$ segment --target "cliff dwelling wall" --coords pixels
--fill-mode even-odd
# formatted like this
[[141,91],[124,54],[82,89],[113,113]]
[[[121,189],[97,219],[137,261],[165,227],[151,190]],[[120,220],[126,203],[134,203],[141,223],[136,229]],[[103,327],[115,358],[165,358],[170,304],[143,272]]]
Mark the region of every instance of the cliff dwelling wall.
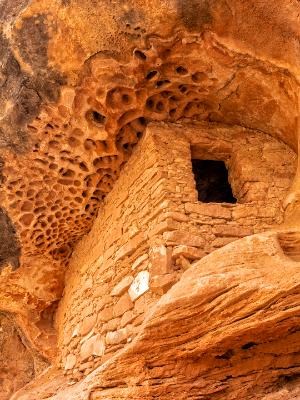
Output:
[[0,400],[129,400],[288,400],[300,398],[300,232],[300,163],[295,154],[299,154],[300,118],[300,2],[296,0],[188,0],[123,0],[0,0]]
[[[67,274],[64,294],[58,310],[56,323],[59,333],[60,364],[67,375],[71,375],[76,379],[88,374],[131,342],[140,329],[146,314],[157,302],[179,279],[184,271],[196,261],[215,250],[237,239],[267,230],[283,221],[282,203],[293,180],[296,169],[296,155],[286,145],[269,136],[253,130],[209,124],[171,124],[161,123],[149,125],[144,136],[126,165],[100,211],[91,232],[79,242],[74,251]],[[229,180],[236,203],[199,203],[191,160],[216,160],[224,162],[228,171]]]

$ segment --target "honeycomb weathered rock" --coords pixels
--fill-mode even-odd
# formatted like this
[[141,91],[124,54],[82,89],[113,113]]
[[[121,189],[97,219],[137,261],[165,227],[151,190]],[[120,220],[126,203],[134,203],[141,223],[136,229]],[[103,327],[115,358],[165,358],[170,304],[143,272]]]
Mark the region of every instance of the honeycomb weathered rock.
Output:
[[[74,308],[69,314],[63,306],[75,300],[80,303],[82,317],[88,318],[81,331],[106,328],[109,338],[122,337],[121,343],[111,340],[116,352],[136,334],[153,299],[147,289],[133,307],[126,293],[118,310],[106,290],[129,268],[133,279],[155,261],[144,251],[149,240],[152,249],[163,245],[164,255],[155,267],[165,269],[163,274],[154,277],[155,265],[150,275],[149,288],[153,287],[156,300],[179,280],[184,269],[189,269],[193,260],[186,255],[198,254],[200,258],[215,249],[285,219],[295,230],[299,224],[299,171],[292,186],[295,170],[295,154],[298,150],[300,58],[299,43],[299,2],[295,0],[234,0],[230,2],[210,0],[154,0],[147,2],[140,0],[111,1],[77,0],[3,0],[0,4],[0,203],[0,309],[15,315],[15,320],[28,340],[29,345],[58,366],[69,356],[68,372],[80,379],[100,363],[99,359],[89,360],[78,366],[78,357],[67,353],[69,325],[62,334],[62,323],[68,315],[72,328]],[[186,157],[190,157],[189,146],[185,141],[173,142],[173,152],[182,146],[182,159],[172,161],[184,169],[183,179],[175,184],[172,167],[160,176],[160,161],[155,176],[145,174],[151,200],[143,193],[143,182],[136,189],[136,199],[123,210],[125,222],[122,226],[114,225],[94,239],[93,246],[85,249],[82,239],[91,229],[97,216],[106,203],[116,201],[116,214],[127,192],[114,199],[108,197],[137,144],[144,136],[148,125],[154,123],[181,129],[203,121],[211,139],[191,152],[199,158],[219,152],[217,159],[226,162],[233,190],[239,195],[237,208],[213,206],[203,211],[202,205],[191,204],[196,191],[190,186],[193,179]],[[243,146],[250,151],[246,167],[228,151],[228,142],[218,139],[218,132],[225,127],[235,132],[240,126]],[[118,250],[100,261],[70,263],[75,244],[82,252],[78,260],[96,253],[97,242],[116,241],[120,236],[124,242]],[[284,260],[299,262],[298,233],[278,233],[278,241]],[[54,396],[52,385],[58,391],[67,384],[59,371],[47,393],[42,386],[32,396],[36,398]],[[144,392],[136,392],[133,384],[130,390],[114,389],[108,394],[119,398],[133,395],[147,398]],[[151,231],[140,232],[140,222],[132,220],[137,208],[145,222],[152,221]],[[91,342],[100,339],[102,363],[113,353],[104,354],[102,332],[91,332]],[[87,274],[74,296],[75,271]],[[167,204],[160,201],[173,178],[172,198]],[[74,327],[74,351],[80,348],[81,329]],[[179,241],[191,242],[189,250],[176,255],[175,248],[188,244]],[[154,157],[150,151],[138,167],[142,169]],[[98,282],[92,273],[105,267],[105,273]],[[142,340],[134,347],[146,355],[145,344]],[[75,388],[71,395],[81,399],[86,394]],[[250,164],[255,160],[259,166],[256,177]],[[294,330],[297,314],[293,315],[289,328]],[[262,325],[256,324],[263,338],[267,333]],[[56,327],[61,335],[57,354]],[[175,202],[184,195],[186,207]],[[107,395],[97,391],[92,395],[95,399]],[[128,363],[126,350],[122,359],[121,365]],[[264,162],[271,167],[272,172],[264,170]],[[115,319],[107,310],[112,304]],[[259,158],[250,153],[259,148]],[[85,304],[96,295],[95,304]],[[291,187],[286,202],[281,200]],[[120,369],[115,373],[126,381]],[[284,281],[277,284],[288,291]],[[281,346],[282,335],[274,346]],[[167,372],[168,355],[164,354]],[[97,320],[90,315],[96,310]],[[238,244],[231,250],[238,253]],[[233,397],[237,386],[232,385]],[[297,339],[290,344],[297,347]],[[134,259],[133,252],[141,253]],[[65,283],[65,272],[70,280]],[[72,292],[73,299],[65,298]]]
[[[101,55],[93,57],[86,65],[80,85],[75,89],[63,88],[59,106],[48,105],[38,117],[27,126],[35,140],[32,152],[16,159],[8,155],[2,172],[5,195],[3,202],[16,226],[22,242],[22,255],[48,254],[56,261],[66,263],[77,240],[89,231],[102,200],[111,189],[122,167],[130,155],[134,146],[142,136],[148,121],[167,121],[174,122],[184,119],[233,122],[226,108],[233,105],[230,99],[242,96],[244,79],[249,84],[254,77],[264,85],[256,90],[270,90],[262,98],[262,108],[274,118],[289,104],[291,112],[295,112],[295,91],[288,94],[280,88],[292,87],[293,78],[284,71],[267,63],[254,63],[253,58],[240,55],[221,46],[212,35],[206,34],[204,38],[198,35],[188,36],[177,35],[169,40],[149,39],[149,48],[145,50],[135,50],[131,62],[123,64]],[[252,128],[267,130],[264,122],[253,120]],[[276,126],[278,137],[284,136],[286,127]],[[275,97],[276,90],[281,97]]]

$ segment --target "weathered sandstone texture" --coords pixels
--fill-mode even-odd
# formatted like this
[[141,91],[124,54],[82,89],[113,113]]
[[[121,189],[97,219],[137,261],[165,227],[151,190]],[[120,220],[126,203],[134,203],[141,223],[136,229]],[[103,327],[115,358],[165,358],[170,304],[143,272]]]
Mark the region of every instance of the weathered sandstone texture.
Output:
[[167,399],[300,399],[299,271],[300,253],[300,186],[298,154],[300,134],[300,3],[296,0],[187,0],[118,1],[70,0],[0,0],[0,399],[28,400]]

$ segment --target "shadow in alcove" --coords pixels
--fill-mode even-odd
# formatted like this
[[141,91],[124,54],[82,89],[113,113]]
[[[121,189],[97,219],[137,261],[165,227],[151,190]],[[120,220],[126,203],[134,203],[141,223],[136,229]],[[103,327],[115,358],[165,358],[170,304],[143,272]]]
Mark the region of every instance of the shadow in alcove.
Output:
[[193,159],[192,162],[193,171],[196,183],[196,187],[198,194],[198,200],[205,203],[213,202],[222,203],[230,203],[234,204],[238,201],[233,195],[232,189],[229,182],[228,177],[228,172],[224,162],[222,161],[209,160],[205,160]]

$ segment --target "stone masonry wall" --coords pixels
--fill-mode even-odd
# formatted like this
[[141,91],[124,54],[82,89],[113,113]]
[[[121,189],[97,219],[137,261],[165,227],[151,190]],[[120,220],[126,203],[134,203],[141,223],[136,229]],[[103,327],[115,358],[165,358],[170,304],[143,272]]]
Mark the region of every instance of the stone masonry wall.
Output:
[[[282,221],[283,213],[280,205],[293,179],[296,166],[295,154],[283,144],[264,134],[240,128],[234,128],[198,125],[188,126],[161,124],[148,126],[146,134],[137,147],[106,200],[91,231],[75,248],[67,275],[64,295],[57,314],[57,325],[59,329],[59,345],[62,356],[59,361],[66,374],[72,374],[76,380],[87,374],[129,343],[138,332],[146,313],[171,286],[180,279],[181,274],[192,263],[214,250],[238,238],[265,230]],[[234,194],[238,200],[237,204],[212,203],[206,204],[198,202],[191,162],[191,158],[224,160],[229,171],[229,176]]]

